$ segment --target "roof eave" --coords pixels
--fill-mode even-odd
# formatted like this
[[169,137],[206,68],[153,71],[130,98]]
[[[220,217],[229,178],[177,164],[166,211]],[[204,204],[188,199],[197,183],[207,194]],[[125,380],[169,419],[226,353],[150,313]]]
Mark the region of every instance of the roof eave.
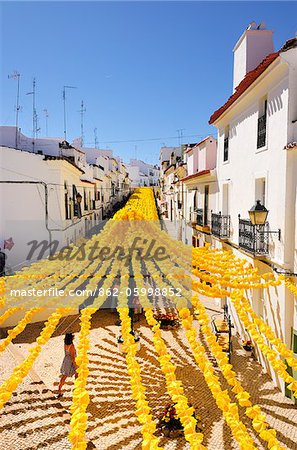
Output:
[[[217,123],[222,120],[223,117],[229,112],[231,108],[238,104],[245,96],[249,94],[251,90],[255,87],[255,85],[262,81],[263,78],[267,75],[267,71],[273,70],[276,66],[280,64],[281,62],[279,55],[278,55],[254,81],[231,103],[229,107],[225,110],[214,120],[209,119],[209,124],[212,125],[216,126]],[[211,117],[216,113],[214,112],[212,116]],[[224,104],[223,106],[220,108],[223,108]]]

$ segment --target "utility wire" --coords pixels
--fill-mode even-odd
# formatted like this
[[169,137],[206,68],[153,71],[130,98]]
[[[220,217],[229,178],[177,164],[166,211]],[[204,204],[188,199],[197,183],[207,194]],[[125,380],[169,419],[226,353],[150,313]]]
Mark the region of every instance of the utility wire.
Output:
[[[166,137],[147,138],[141,139],[121,140],[117,140],[101,141],[101,143],[107,144],[118,143],[122,143],[139,142],[158,141],[162,140],[171,139],[175,139],[179,140],[180,138],[180,136],[168,136]],[[181,136],[184,138],[197,137],[203,137],[208,134],[206,133],[202,134],[186,135]],[[84,144],[90,145],[95,143],[92,142],[88,142]]]
[[[25,177],[30,178],[36,181],[38,181],[44,183],[48,186],[58,186],[65,188],[64,184],[54,183],[49,183],[39,179],[35,177],[30,176],[26,174],[15,171],[4,167],[0,167],[0,169],[8,171]],[[88,186],[83,185],[75,184],[76,187],[86,188]],[[115,188],[101,187],[100,188],[100,189],[107,190],[112,190]],[[125,189],[121,188],[117,188],[119,192],[120,191],[125,191]],[[84,180],[79,180],[82,182],[84,182]],[[88,183],[88,181],[85,182]]]

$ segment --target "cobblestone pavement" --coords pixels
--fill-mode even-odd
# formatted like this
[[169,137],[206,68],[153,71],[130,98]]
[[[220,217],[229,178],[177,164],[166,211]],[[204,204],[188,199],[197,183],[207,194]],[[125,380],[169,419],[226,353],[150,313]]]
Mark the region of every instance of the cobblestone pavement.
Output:
[[[66,330],[74,332],[76,336],[79,330],[79,321],[77,316],[71,316],[61,321],[53,337],[45,346],[34,367],[41,380],[34,382],[27,377],[6,405],[0,423],[0,434],[1,450],[26,450],[39,449],[66,450],[72,448],[67,439],[70,417],[69,410],[74,379],[70,379],[65,386],[65,393],[62,399],[57,400],[55,393],[59,379],[59,371],[63,355],[63,335]],[[103,450],[126,450],[141,449],[141,440],[140,427],[134,414],[135,404],[131,397],[129,381],[124,355],[119,351],[116,341],[120,329],[115,325],[117,315],[108,311],[98,311],[92,319],[90,358],[90,373],[88,384],[91,400],[87,411],[89,416],[87,436],[89,442],[88,447]],[[239,449],[223,419],[221,412],[217,407],[200,371],[197,367],[182,328],[175,331],[161,331],[177,368],[177,377],[182,380],[185,392],[189,400],[195,407],[202,420],[205,446],[211,450]],[[268,375],[264,374],[259,364],[247,356],[233,337],[234,350],[231,361],[245,388],[250,392],[253,403],[260,405],[270,425],[276,429],[278,438],[285,448],[292,450],[297,449],[297,408],[292,401],[284,397],[273,384]],[[152,342],[152,333],[143,316],[136,326],[141,336],[141,348],[137,357],[142,369],[142,380],[147,389],[147,397],[155,418],[161,413],[164,406],[169,400],[164,381]],[[32,324],[13,342],[17,349],[26,355],[40,332],[43,324]],[[0,357],[0,382],[7,378],[16,364],[8,349]],[[183,438],[169,440],[163,437],[160,442],[166,450],[175,450],[188,449],[188,445]],[[256,437],[252,429],[250,420],[243,416],[244,409],[241,407],[242,419],[255,439],[258,448],[267,449],[265,443]],[[228,389],[230,396],[234,398],[226,383],[221,379],[223,389]],[[209,352],[201,334],[201,341]],[[198,322],[194,321],[195,327],[199,330]],[[210,300],[206,306],[213,308]]]

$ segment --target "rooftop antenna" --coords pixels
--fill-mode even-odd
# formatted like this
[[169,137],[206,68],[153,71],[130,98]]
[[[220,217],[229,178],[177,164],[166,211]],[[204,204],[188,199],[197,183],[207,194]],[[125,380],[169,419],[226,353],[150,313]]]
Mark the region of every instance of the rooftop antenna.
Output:
[[41,127],[38,126],[38,114],[36,114],[36,137],[38,138],[40,130],[41,130]]
[[26,95],[32,95],[32,100],[33,98],[32,105],[32,119],[33,123],[32,138],[32,144],[33,154],[35,151],[35,142],[37,135],[38,130],[37,121],[37,115],[35,102],[36,98],[36,80],[34,76],[33,81],[33,89],[32,91],[27,93]]
[[177,130],[178,136],[178,144],[180,148],[181,144],[183,137],[183,131],[186,129],[179,129]]
[[63,87],[63,96],[64,114],[64,140],[66,141],[67,136],[66,125],[66,89],[74,89],[77,87],[65,85]]
[[82,99],[81,104],[81,108],[79,112],[80,112],[81,116],[81,147],[83,147],[84,139],[84,127],[83,120],[84,112],[86,112],[86,108],[84,108],[84,103]]
[[94,144],[95,148],[98,148],[98,142],[97,131],[97,127],[95,127],[94,130]]
[[17,88],[16,107],[16,131],[15,144],[17,150],[18,148],[18,119],[20,108],[19,102],[20,88],[20,74],[19,72],[15,70],[13,73],[14,74],[8,75],[9,80],[10,79],[17,80]]
[[134,149],[135,151],[135,158],[137,161],[137,145],[136,144]]
[[48,137],[48,120],[49,114],[47,109],[45,109],[47,108],[43,109],[44,114],[45,112],[45,116],[46,132],[46,137]]

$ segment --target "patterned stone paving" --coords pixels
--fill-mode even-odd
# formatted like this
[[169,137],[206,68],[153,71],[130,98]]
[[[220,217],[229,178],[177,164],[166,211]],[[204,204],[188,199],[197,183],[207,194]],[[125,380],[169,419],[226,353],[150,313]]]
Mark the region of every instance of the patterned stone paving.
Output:
[[[0,434],[1,450],[25,450],[38,449],[67,450],[71,448],[67,438],[69,427],[69,409],[74,380],[70,379],[65,386],[65,393],[62,399],[57,400],[55,393],[59,379],[59,371],[63,355],[63,335],[67,329],[77,334],[79,330],[79,320],[75,315],[61,320],[59,327],[50,342],[46,344],[42,353],[36,362],[34,368],[41,380],[34,382],[28,377],[19,387],[5,407],[0,423]],[[91,400],[88,408],[89,422],[87,433],[88,449],[113,450],[132,450],[141,448],[141,440],[140,427],[134,414],[134,402],[130,394],[129,379],[123,354],[119,351],[116,341],[119,329],[115,324],[117,315],[108,311],[100,311],[95,314],[92,321],[90,359],[90,375],[88,385]],[[174,331],[162,331],[177,369],[177,377],[182,380],[186,395],[195,407],[203,422],[204,444],[211,450],[226,450],[238,448],[195,362],[183,331],[181,329]],[[254,404],[259,404],[267,415],[268,422],[276,429],[278,438],[286,448],[292,450],[297,449],[297,408],[292,401],[284,397],[273,384],[268,375],[264,374],[259,364],[246,356],[234,337],[234,352],[231,360],[243,384],[250,393]],[[152,341],[152,333],[143,317],[136,325],[141,337],[141,348],[138,354],[138,360],[141,365],[143,383],[147,389],[147,395],[154,417],[158,416],[169,399]],[[25,355],[33,344],[43,324],[32,324],[14,341],[14,345]],[[15,364],[12,354],[7,349],[0,357],[0,382],[6,379],[12,371]],[[188,445],[183,438],[171,440],[162,437],[161,443],[166,450],[175,450],[188,449]],[[261,449],[268,448],[261,440],[255,437],[256,446]],[[253,436],[255,436],[248,419],[241,417]],[[214,308],[213,304],[208,299],[206,306]],[[229,390],[227,384],[222,380],[222,387]],[[202,336],[199,337],[209,352]],[[199,324],[195,321],[195,326],[199,331]]]

